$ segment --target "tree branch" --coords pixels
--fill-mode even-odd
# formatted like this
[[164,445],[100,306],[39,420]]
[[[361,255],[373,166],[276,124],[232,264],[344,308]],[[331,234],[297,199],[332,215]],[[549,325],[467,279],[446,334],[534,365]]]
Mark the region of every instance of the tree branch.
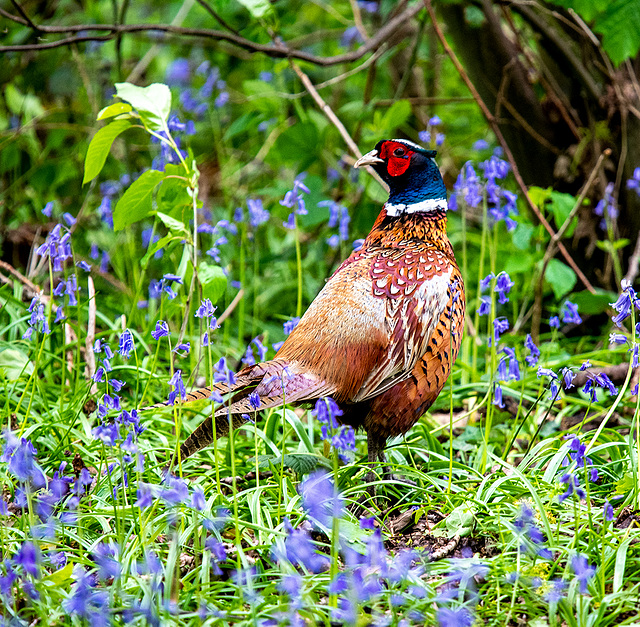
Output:
[[115,38],[121,33],[141,33],[156,32],[185,37],[195,37],[227,42],[253,53],[261,53],[274,58],[293,58],[324,67],[356,61],[370,52],[374,51],[393,36],[400,27],[422,10],[422,5],[418,3],[408,7],[398,15],[390,20],[372,37],[358,49],[342,54],[329,57],[319,57],[303,51],[289,48],[286,43],[278,42],[263,44],[249,40],[233,33],[210,29],[181,27],[168,24],[87,24],[60,26],[31,25],[27,20],[0,9],[0,14],[17,23],[30,26],[39,33],[55,34],[107,32],[107,35],[96,35],[80,34],[51,42],[0,46],[0,52],[39,51],[70,45],[87,41],[105,41]]
[[[530,208],[553,239],[555,235],[554,230],[530,197],[525,183],[521,176],[512,153],[502,133],[495,117],[491,112],[463,68],[454,52],[446,40],[438,22],[430,0],[423,1],[431,17],[434,30],[447,54],[486,118],[503,150],[505,155],[511,166],[515,178]],[[590,293],[595,294],[595,289],[571,256],[562,242],[558,241],[556,245],[564,258]]]

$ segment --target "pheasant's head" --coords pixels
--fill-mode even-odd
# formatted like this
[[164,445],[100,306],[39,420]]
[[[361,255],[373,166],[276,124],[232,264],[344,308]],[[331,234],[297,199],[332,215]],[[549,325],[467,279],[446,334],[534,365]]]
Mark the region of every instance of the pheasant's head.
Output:
[[370,165],[390,187],[389,198],[385,206],[388,215],[396,216],[402,213],[427,212],[441,213],[447,209],[446,189],[441,175],[434,159],[437,152],[433,150],[428,150],[408,140],[401,139],[381,140],[374,149],[362,157],[355,163],[355,167]]

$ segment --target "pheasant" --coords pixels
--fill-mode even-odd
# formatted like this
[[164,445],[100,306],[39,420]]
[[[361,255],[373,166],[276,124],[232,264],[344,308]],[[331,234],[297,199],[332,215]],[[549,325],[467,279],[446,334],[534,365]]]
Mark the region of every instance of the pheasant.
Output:
[[[444,183],[434,159],[436,153],[405,139],[381,140],[374,149],[356,161],[355,168],[370,165],[390,187],[389,197],[360,249],[354,251],[331,276],[272,360],[246,367],[236,375],[235,384],[221,383],[186,394],[185,403],[209,397],[213,391],[229,395],[225,406],[214,411],[216,438],[228,434],[230,418],[234,428],[245,422],[241,415],[255,411],[249,398],[252,392],[259,394],[261,410],[287,403],[297,405],[311,402],[323,397],[332,397],[343,412],[340,422],[366,430],[369,462],[383,461],[387,438],[406,433],[437,398],[450,372],[461,345],[465,307],[463,280],[446,233],[447,198]],[[213,442],[214,430],[212,417],[206,418],[180,447],[183,460]]]

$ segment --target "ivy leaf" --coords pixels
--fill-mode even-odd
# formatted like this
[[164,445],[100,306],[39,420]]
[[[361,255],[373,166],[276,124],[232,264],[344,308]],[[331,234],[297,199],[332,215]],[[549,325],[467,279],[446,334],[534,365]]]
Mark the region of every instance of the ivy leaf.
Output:
[[131,105],[139,114],[143,123],[147,129],[158,131],[164,130],[171,110],[171,92],[167,85],[160,83],[155,83],[145,87],[141,87],[128,83],[116,83],[117,96]]
[[574,270],[557,259],[551,259],[546,270],[545,279],[551,286],[555,296],[558,300],[574,288],[577,281],[577,277]]
[[616,0],[609,5],[604,13],[596,19],[593,29],[603,35],[602,45],[613,63],[617,66],[625,60],[636,56],[640,48],[640,0]]
[[99,174],[103,167],[112,145],[116,137],[132,125],[128,119],[116,120],[105,126],[97,131],[91,140],[85,157],[83,185],[92,180]]
[[224,294],[227,284],[227,278],[220,266],[212,265],[202,261],[198,266],[198,274],[203,290],[203,298],[209,298],[214,303]]
[[152,195],[155,188],[166,176],[165,173],[155,170],[147,170],[136,180],[131,185],[126,191],[117,203],[113,213],[114,231],[121,230],[130,225],[143,219],[152,213]]

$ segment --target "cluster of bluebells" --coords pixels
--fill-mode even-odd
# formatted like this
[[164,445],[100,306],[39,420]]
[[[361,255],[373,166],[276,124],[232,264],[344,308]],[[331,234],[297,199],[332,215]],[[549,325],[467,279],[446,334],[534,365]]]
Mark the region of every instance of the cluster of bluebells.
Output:
[[[202,119],[210,107],[211,99],[216,110],[222,108],[229,100],[229,94],[226,88],[226,82],[221,78],[219,68],[212,67],[208,60],[200,63],[193,72],[191,62],[184,58],[177,58],[169,67],[165,77],[168,85],[181,88],[180,93],[180,101],[184,110],[192,115],[197,119]],[[190,86],[192,81],[203,82],[198,89]]]
[[[372,519],[362,518],[360,524],[364,540],[359,549],[355,545],[340,538],[340,548],[345,566],[330,582],[327,592],[337,596],[338,606],[332,610],[331,619],[337,624],[357,624],[365,608],[372,608],[385,598],[394,609],[405,605],[408,595],[421,602],[426,610],[434,600],[444,605],[449,603],[450,598],[435,598],[434,592],[425,579],[424,558],[414,550],[403,550],[391,557],[385,549],[380,529],[375,527]],[[304,479],[299,487],[303,507],[309,519],[295,529],[287,519],[284,524],[286,536],[276,541],[272,548],[272,556],[286,573],[277,587],[289,598],[289,611],[286,616],[292,625],[305,625],[298,611],[304,606],[303,590],[304,580],[299,571],[314,573],[326,572],[330,566],[329,557],[318,549],[311,536],[314,526],[327,532],[331,531],[335,519],[341,520],[345,513],[344,501],[336,488],[331,476],[324,471],[318,471]],[[421,610],[414,609],[408,612],[402,625],[425,624],[426,616]],[[448,608],[443,608],[444,612],[438,616],[440,625],[447,626]],[[474,571],[462,585],[483,573]],[[266,625],[278,625],[282,615]],[[374,615],[367,614],[368,619],[378,619],[374,611]],[[464,578],[461,573],[458,583]]]
[[341,242],[349,241],[349,230],[350,216],[347,208],[332,200],[318,202],[318,206],[325,206],[329,208],[329,216],[328,227],[331,228],[338,226],[338,233],[330,236],[327,241],[330,247],[337,248]]
[[182,134],[193,136],[196,133],[194,122],[190,120],[185,123],[181,122],[177,115],[173,114],[169,118],[167,122],[168,133],[165,131],[158,131],[153,134],[151,138],[152,143],[156,144],[160,144],[160,154],[153,159],[152,166],[154,170],[164,171],[167,164],[176,164],[187,158],[187,153],[182,147]]
[[[495,278],[495,283],[493,291],[498,294],[498,303],[505,304],[510,301],[508,295],[514,284],[507,272],[503,271],[496,276],[493,272],[480,281],[480,289],[481,293],[490,287],[491,283]],[[482,316],[491,314],[491,298],[486,295],[481,295],[480,300],[480,306],[477,311],[478,315]]]
[[[622,290],[616,302],[610,304],[617,313],[613,316],[612,320],[618,328],[622,328],[622,324],[626,319],[630,317],[635,310],[640,310],[640,300],[630,282],[623,280],[621,285]],[[638,367],[639,359],[638,355],[639,353],[638,342],[633,342],[628,350],[632,353],[632,366],[634,369]],[[610,342],[618,344],[629,343],[627,336],[617,333],[610,334]],[[636,336],[640,335],[640,323],[636,323],[635,328]],[[638,384],[636,384],[632,390],[633,395],[638,395]]]
[[[265,360],[268,349],[262,343],[259,337],[255,337],[248,346],[242,359],[242,364],[246,366],[254,365],[258,362],[261,362]],[[256,361],[256,357],[254,353],[254,347],[257,352],[257,362]]]
[[[167,294],[168,298],[172,300],[178,296],[173,286],[182,285],[183,281],[182,277],[173,274],[167,273],[159,280],[151,279],[149,287],[149,299],[160,299],[163,293]],[[139,306],[146,306],[147,303],[139,303]]]
[[442,124],[442,120],[436,115],[431,117],[428,121],[426,129],[418,134],[420,141],[426,144],[433,144],[436,146],[441,146],[444,142],[446,137],[444,133],[439,132],[439,128]]
[[520,543],[520,550],[523,552],[530,552],[544,559],[553,559],[552,553],[544,544],[545,539],[535,520],[535,515],[534,511],[527,503],[523,502],[520,509],[513,522],[513,530],[516,537]]
[[355,451],[355,433],[352,427],[348,425],[340,425],[336,418],[343,414],[343,412],[331,397],[325,397],[317,400],[314,408],[311,413],[321,423],[322,439],[330,443],[337,450],[340,457],[346,464],[349,460],[347,453]]
[[198,232],[208,234],[216,238],[213,243],[212,247],[205,252],[217,263],[221,263],[220,250],[221,246],[228,244],[229,240],[229,235],[238,236],[238,228],[235,223],[225,219],[218,221],[214,226],[206,222],[198,225]]
[[[63,272],[67,261],[74,259],[71,247],[71,233],[68,227],[75,223],[75,218],[66,212],[62,218],[68,226],[58,223],[49,233],[44,243],[36,249],[36,254],[45,260],[49,260],[53,272],[59,273]],[[56,278],[56,282],[52,295],[57,303],[54,308],[56,312],[54,323],[60,323],[66,319],[64,306],[78,306],[78,294],[80,290],[76,273],[72,271],[66,277],[60,276]],[[44,306],[39,296],[34,296],[28,309],[30,316],[28,322],[29,326],[22,339],[30,340],[34,332],[50,333],[50,329]],[[90,266],[81,260],[77,265],[86,271],[90,270]],[[49,202],[43,211],[49,217],[53,206]]]
[[568,454],[562,462],[563,466],[575,465],[574,471],[563,474],[560,480],[561,484],[565,485],[565,491],[560,495],[559,500],[561,503],[572,495],[575,494],[578,499],[586,499],[586,494],[580,484],[579,475],[586,471],[589,482],[594,482],[598,480],[598,470],[593,464],[591,458],[586,456],[586,445],[582,443],[580,439],[577,435],[573,434],[565,437],[569,439],[568,450]]
[[521,381],[521,375],[519,362],[513,349],[508,347],[505,347],[500,351],[501,355],[495,379],[493,403],[503,409],[504,405],[502,398],[502,388],[499,382]]
[[489,159],[479,164],[484,173],[484,180],[479,176],[471,162],[466,162],[459,174],[449,201],[449,208],[455,211],[462,200],[468,206],[474,208],[479,207],[485,197],[488,204],[488,211],[493,220],[494,224],[504,221],[508,231],[513,231],[518,224],[513,217],[518,215],[516,203],[517,195],[501,186],[500,182],[506,178],[510,168],[509,164],[500,158],[498,149]]
[[[208,346],[210,342],[209,335],[209,330],[215,330],[218,328],[217,319],[214,314],[216,309],[212,304],[210,299],[206,298],[201,301],[201,304],[196,311],[195,317],[201,319],[206,328],[206,330],[203,335],[202,342],[202,346],[204,347]],[[166,329],[166,333],[168,336],[168,328],[164,322]],[[157,341],[158,337],[154,336]]]
[[309,194],[311,190],[302,182],[307,174],[303,173],[294,179],[294,184],[292,189],[286,192],[284,199],[279,204],[292,210],[286,222],[283,222],[283,226],[288,229],[294,229],[296,225],[295,215],[305,215],[308,213],[305,202],[304,194]]

